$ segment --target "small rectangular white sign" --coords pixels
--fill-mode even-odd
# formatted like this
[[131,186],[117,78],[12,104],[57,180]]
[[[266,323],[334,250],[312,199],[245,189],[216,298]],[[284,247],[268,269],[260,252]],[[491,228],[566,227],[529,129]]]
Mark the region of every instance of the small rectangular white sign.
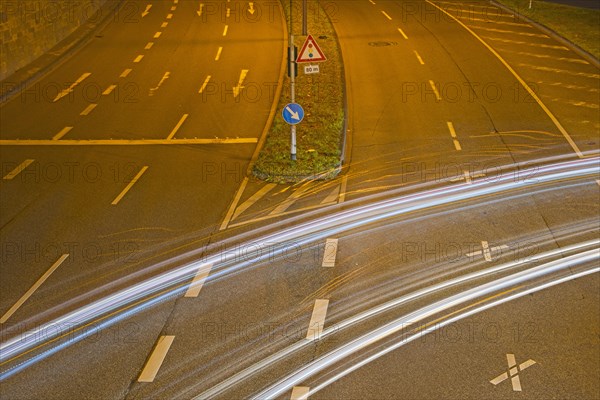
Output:
[[320,69],[318,64],[316,65],[310,65],[304,66],[304,70],[305,74],[315,74],[320,72]]

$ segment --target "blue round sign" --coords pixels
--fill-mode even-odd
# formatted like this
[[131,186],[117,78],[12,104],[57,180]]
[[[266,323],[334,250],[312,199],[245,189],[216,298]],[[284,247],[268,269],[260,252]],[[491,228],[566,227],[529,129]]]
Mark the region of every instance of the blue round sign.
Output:
[[291,125],[295,125],[302,121],[304,117],[304,110],[299,104],[295,103],[289,103],[282,109],[282,115],[284,119],[287,123]]

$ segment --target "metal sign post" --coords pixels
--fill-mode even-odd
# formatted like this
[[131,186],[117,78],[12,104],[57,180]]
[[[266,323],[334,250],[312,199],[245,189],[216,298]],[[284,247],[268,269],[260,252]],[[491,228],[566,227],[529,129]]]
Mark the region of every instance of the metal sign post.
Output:
[[[290,82],[291,103],[295,103],[295,60],[293,56],[294,54],[294,40],[292,20],[293,8],[293,0],[290,0],[290,23],[289,54],[289,60]],[[291,147],[290,152],[292,161],[296,161],[296,126],[291,124]]]

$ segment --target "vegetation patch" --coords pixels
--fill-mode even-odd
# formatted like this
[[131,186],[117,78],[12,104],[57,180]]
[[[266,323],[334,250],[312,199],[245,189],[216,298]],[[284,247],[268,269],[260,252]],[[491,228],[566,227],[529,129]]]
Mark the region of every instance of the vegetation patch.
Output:
[[[295,80],[295,102],[301,105],[305,112],[304,119],[297,125],[297,160],[292,162],[290,154],[290,126],[283,119],[281,111],[290,100],[290,80],[286,73],[283,83],[283,88],[275,116],[264,145],[252,169],[254,175],[260,179],[276,182],[297,182],[308,179],[328,179],[334,177],[339,173],[343,148],[344,108],[344,79],[342,59],[335,31],[328,15],[317,0],[308,0],[307,33],[312,35],[327,58],[325,62],[319,63],[320,74],[304,74],[304,64],[297,64],[298,74]],[[302,36],[302,0],[293,0],[293,24],[294,42],[299,52],[307,36]],[[283,5],[289,30],[290,1],[282,0]]]
[[600,57],[600,11],[586,8],[581,8],[537,0],[533,0],[531,9],[529,9],[529,0],[496,0],[497,2],[530,19],[547,27],[592,55],[597,59]]

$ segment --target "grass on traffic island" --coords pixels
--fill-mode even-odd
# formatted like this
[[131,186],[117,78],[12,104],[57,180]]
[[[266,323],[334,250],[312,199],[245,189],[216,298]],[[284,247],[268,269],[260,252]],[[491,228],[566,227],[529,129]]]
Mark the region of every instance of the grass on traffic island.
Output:
[[596,59],[600,58],[600,11],[591,9],[574,7],[537,0],[532,0],[532,8],[529,9],[529,0],[496,0],[497,2],[506,6],[519,14],[524,16],[547,27],[595,57]]
[[[290,152],[290,126],[283,119],[281,111],[290,100],[290,80],[286,73],[283,83],[283,88],[275,116],[264,145],[252,169],[253,174],[260,179],[279,183],[300,181],[314,179],[329,179],[337,176],[341,164],[344,117],[344,91],[342,62],[336,34],[331,22],[318,1],[308,0],[308,34],[311,34],[327,58],[325,62],[319,63],[320,73],[308,75],[304,74],[304,64],[297,64],[298,72],[295,83],[295,101],[303,107],[305,112],[304,119],[297,125],[297,161],[291,161]],[[295,0],[293,9],[294,41],[299,53],[307,36],[302,36],[301,18],[302,0]],[[289,30],[289,0],[283,2]]]

